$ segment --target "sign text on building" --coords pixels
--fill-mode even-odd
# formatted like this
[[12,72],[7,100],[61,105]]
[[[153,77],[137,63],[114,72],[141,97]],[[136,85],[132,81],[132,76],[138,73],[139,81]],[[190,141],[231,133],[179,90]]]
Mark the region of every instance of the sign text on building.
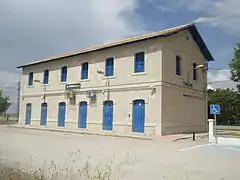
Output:
[[65,89],[80,89],[81,87],[81,83],[75,83],[71,84],[66,84]]

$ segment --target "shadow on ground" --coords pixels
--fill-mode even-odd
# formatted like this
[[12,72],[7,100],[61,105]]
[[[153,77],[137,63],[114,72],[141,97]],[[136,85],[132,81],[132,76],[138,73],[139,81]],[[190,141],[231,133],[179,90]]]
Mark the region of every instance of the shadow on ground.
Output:
[[0,119],[0,125],[11,125],[18,124],[18,120],[12,120]]

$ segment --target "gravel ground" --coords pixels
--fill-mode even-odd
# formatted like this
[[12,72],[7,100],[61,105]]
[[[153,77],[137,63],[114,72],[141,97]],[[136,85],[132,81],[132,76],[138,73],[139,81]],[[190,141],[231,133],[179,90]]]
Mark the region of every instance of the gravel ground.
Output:
[[74,168],[78,168],[84,165],[87,159],[94,165],[102,161],[106,163],[113,159],[114,164],[122,164],[121,168],[121,172],[125,174],[124,179],[135,180],[144,180],[148,179],[155,180],[163,179],[170,180],[200,180],[204,179],[219,180],[223,179],[234,180],[239,179],[239,170],[235,167],[240,167],[240,147],[230,147],[215,145],[207,145],[207,139],[197,139],[196,143],[191,140],[185,140],[174,142],[167,140],[156,141],[100,136],[72,134],[64,133],[12,128],[0,127],[0,148],[7,156],[9,161],[15,161],[20,162],[23,167],[30,163],[34,167],[38,168],[44,166],[47,160],[52,160],[60,166],[64,166],[65,164],[74,162]]

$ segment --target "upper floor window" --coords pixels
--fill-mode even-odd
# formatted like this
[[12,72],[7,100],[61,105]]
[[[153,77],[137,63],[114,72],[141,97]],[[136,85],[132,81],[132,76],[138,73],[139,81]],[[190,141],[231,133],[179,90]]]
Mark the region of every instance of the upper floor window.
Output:
[[49,70],[45,70],[44,73],[43,80],[43,84],[48,84],[49,80]]
[[81,79],[88,79],[88,62],[86,62],[82,64],[81,77]]
[[197,64],[195,63],[193,63],[193,80],[195,80],[196,82],[197,78],[197,68],[196,70]]
[[181,76],[181,58],[178,56],[176,56],[176,75]]
[[140,53],[135,54],[135,73],[144,72],[145,70],[145,53],[144,52],[140,52]]
[[30,72],[28,75],[28,86],[32,86],[33,84],[33,72]]
[[66,82],[67,80],[67,67],[65,66],[61,68],[61,82]]
[[113,76],[114,74],[114,58],[110,58],[106,59],[106,66],[105,64],[106,67],[105,72],[105,76]]

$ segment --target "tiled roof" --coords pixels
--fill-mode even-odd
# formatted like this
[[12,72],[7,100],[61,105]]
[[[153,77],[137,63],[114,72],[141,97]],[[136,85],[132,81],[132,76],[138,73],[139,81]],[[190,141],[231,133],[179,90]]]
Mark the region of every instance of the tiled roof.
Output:
[[21,68],[46,62],[73,56],[92,52],[114,47],[124,45],[131,43],[142,41],[159,37],[163,37],[170,36],[181,31],[185,30],[189,30],[197,44],[208,61],[212,61],[214,59],[213,58],[200,35],[197,30],[197,29],[194,24],[188,24],[180,26],[179,26],[161,31],[143,35],[136,37],[130,38],[123,40],[98,46],[92,47],[75,52],[70,53],[57,56],[48,58],[41,60],[35,61],[25,65],[22,65],[16,68]]

